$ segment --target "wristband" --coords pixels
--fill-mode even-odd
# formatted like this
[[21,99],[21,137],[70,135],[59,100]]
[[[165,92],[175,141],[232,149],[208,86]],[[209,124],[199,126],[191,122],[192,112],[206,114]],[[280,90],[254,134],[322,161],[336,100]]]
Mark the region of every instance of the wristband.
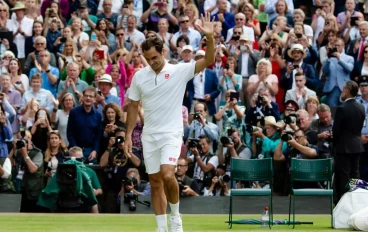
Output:
[[50,69],[46,70],[46,73],[49,73],[50,71]]

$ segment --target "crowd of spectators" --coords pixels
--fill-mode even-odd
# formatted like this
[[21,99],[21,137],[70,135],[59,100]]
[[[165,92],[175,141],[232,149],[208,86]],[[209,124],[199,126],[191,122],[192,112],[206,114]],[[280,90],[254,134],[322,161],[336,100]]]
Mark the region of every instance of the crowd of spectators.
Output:
[[[341,102],[340,96],[346,82],[353,80],[360,84],[358,101],[368,110],[368,10],[365,1],[343,0],[294,0],[83,0],[68,1],[64,0],[23,1],[0,0],[0,86],[0,193],[22,193],[22,212],[38,212],[37,200],[43,189],[55,174],[59,165],[77,151],[85,165],[101,169],[103,174],[93,184],[94,193],[107,208],[92,206],[91,212],[119,212],[119,201],[125,192],[134,192],[138,195],[150,195],[150,186],[145,172],[141,136],[144,129],[144,112],[141,104],[132,137],[135,154],[124,154],[123,147],[129,88],[135,73],[149,66],[139,45],[146,39],[157,37],[164,41],[164,57],[171,64],[195,62],[205,56],[207,38],[200,33],[201,13],[210,12],[213,18],[216,45],[214,63],[201,72],[193,75],[193,79],[188,82],[183,100],[183,145],[177,168],[177,175],[183,196],[228,196],[230,189],[225,177],[230,174],[230,158],[252,159],[273,158],[275,169],[273,193],[277,195],[287,195],[290,158],[310,159],[331,158],[334,154],[332,141],[333,111]],[[365,152],[360,161],[360,177],[368,182],[368,156]],[[269,183],[237,183],[237,187],[269,188]],[[368,153],[368,123],[362,129],[362,141]],[[121,182],[128,177],[138,178],[137,186],[126,186]],[[315,187],[324,189],[323,183],[316,183]]]

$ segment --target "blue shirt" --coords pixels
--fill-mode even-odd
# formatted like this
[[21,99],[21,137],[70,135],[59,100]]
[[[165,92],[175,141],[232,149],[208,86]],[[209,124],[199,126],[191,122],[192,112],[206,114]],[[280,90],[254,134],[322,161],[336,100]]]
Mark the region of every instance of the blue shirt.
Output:
[[84,148],[93,148],[94,151],[98,152],[99,150],[100,139],[101,133],[102,117],[101,113],[97,112],[92,106],[91,112],[86,112],[83,105],[73,108],[70,112],[67,127],[67,138],[69,142],[69,147],[78,146]]
[[[56,83],[52,85],[49,81],[47,74],[47,73],[42,71],[41,74],[43,80],[41,88],[48,90],[56,97],[57,91],[57,81]],[[48,69],[50,70],[51,74],[57,77],[58,80],[59,78],[59,69],[50,65],[49,65]],[[32,77],[35,73],[39,73],[38,72],[37,68],[32,68],[30,71],[29,77]]]
[[[114,96],[110,94],[106,96],[105,97],[105,102],[106,104],[111,103],[116,103],[120,109],[121,105],[121,101],[120,97],[118,97]],[[103,108],[101,104],[98,104],[98,106],[96,110],[100,113],[102,114],[102,112]]]
[[363,105],[365,110],[366,116],[361,133],[363,135],[368,135],[368,122],[367,118],[368,112],[368,102],[365,101],[361,98],[363,97],[360,97],[356,98],[357,102]]
[[[223,14],[224,16],[224,22],[222,24],[222,31],[221,33],[224,38],[226,38],[227,34],[227,31],[235,26],[235,16],[232,14],[227,12]],[[213,21],[219,21],[218,17],[218,13],[214,14],[216,15],[211,15],[211,20],[214,16],[215,20]]]
[[[3,158],[4,158],[8,157],[8,150],[7,145],[5,141],[7,140],[8,142],[12,137],[12,132],[11,128],[9,124],[8,124],[4,126],[1,126],[0,130],[2,130],[2,133],[0,133],[0,157]],[[3,133],[4,137],[3,139],[2,135]]]

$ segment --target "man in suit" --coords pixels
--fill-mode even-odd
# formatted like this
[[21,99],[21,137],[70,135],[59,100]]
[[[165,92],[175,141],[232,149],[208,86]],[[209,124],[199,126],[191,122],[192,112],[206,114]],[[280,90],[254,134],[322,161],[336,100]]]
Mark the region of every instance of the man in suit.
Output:
[[244,34],[240,36],[239,41],[239,50],[238,47],[235,51],[235,57],[238,61],[236,73],[242,75],[243,79],[241,95],[241,99],[244,104],[244,105],[249,106],[249,100],[251,100],[247,98],[246,88],[247,89],[249,77],[252,75],[256,74],[256,68],[257,64],[260,59],[260,52],[257,50],[253,50],[253,39],[250,38],[246,35]]
[[[216,72],[207,68],[199,73],[192,79],[187,83],[187,93],[183,103],[190,111],[190,113],[194,113],[194,106],[198,103],[203,103],[207,105],[208,111],[207,120],[212,122],[212,117],[216,112],[215,100],[220,93],[218,86],[219,82],[217,77]],[[205,56],[205,52],[202,50],[198,50],[195,55],[195,62],[201,59]]]
[[327,93],[326,104],[330,106],[330,107],[334,107],[338,105],[343,85],[350,80],[350,74],[354,67],[354,58],[345,54],[344,49],[344,42],[342,38],[338,38],[335,43],[336,49],[337,47],[337,52],[335,52],[324,61],[322,65],[322,69],[323,73],[328,74],[327,79],[322,92]]
[[346,185],[350,178],[359,178],[359,158],[364,149],[361,138],[361,133],[366,116],[364,107],[354,99],[358,92],[358,85],[353,81],[349,81],[343,86],[341,98],[345,103],[337,108],[335,119],[332,130],[333,132],[333,145],[334,143],[336,153],[335,158],[335,198],[335,205],[339,200],[346,191]]
[[306,82],[306,79],[304,73],[298,71],[295,75],[296,88],[295,89],[291,89],[286,92],[285,102],[292,100],[298,103],[299,108],[305,108],[305,105],[307,101],[310,96],[316,96],[316,92],[312,90],[311,90],[305,86]]
[[280,81],[280,87],[286,90],[292,89],[296,89],[295,74],[298,72],[303,72],[306,78],[306,86],[311,89],[315,89],[319,87],[319,79],[314,67],[310,64],[306,64],[303,60],[307,55],[305,50],[301,44],[293,44],[291,48],[288,51],[288,56],[292,58],[293,62],[288,64],[283,71],[282,77]]
[[355,58],[354,59],[354,60],[359,61],[364,60],[364,56],[363,51],[364,53],[364,48],[368,41],[368,23],[367,21],[363,21],[359,23],[359,30],[360,38],[353,40],[350,42],[348,47],[347,54]]

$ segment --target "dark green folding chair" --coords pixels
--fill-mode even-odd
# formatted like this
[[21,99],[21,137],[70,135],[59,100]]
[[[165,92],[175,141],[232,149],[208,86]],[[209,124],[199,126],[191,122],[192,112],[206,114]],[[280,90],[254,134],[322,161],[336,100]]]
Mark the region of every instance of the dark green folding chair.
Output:
[[[271,228],[273,220],[272,197],[272,185],[273,173],[272,158],[260,159],[253,159],[247,160],[236,158],[231,158],[231,178],[230,203],[229,216],[228,227],[232,229],[232,196],[269,196],[269,227]],[[233,189],[234,181],[269,181],[270,185],[270,189],[255,189],[249,188],[237,189]]]
[[[291,204],[293,204],[293,222],[295,221],[295,196],[320,196],[322,197],[329,196],[331,204],[330,210],[331,218],[331,227],[333,228],[332,206],[333,200],[333,190],[331,189],[332,177],[332,159],[318,159],[314,160],[304,159],[297,159],[293,158],[291,161],[291,165],[290,174],[291,172],[290,186],[291,192],[290,190],[289,211],[289,224],[290,222],[291,208]],[[315,182],[328,181],[327,189],[293,189],[293,182],[295,181]],[[295,228],[295,224],[293,223],[293,228]]]

